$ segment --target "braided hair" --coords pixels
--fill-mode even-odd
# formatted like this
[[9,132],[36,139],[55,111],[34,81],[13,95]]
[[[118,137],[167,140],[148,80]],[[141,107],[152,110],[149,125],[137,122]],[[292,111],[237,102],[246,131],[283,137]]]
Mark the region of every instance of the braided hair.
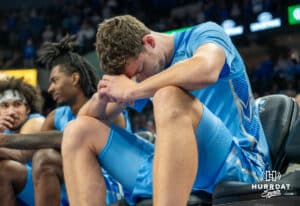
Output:
[[45,43],[45,44],[39,55],[38,61],[46,66],[46,68],[50,70],[54,67],[58,65],[62,66],[65,73],[70,75],[76,72],[80,73],[80,79],[79,84],[86,97],[90,98],[97,90],[97,85],[98,79],[95,72],[95,68],[84,58],[78,54],[72,51],[76,43],[73,42],[74,36],[66,35],[62,40],[57,43],[49,42]]

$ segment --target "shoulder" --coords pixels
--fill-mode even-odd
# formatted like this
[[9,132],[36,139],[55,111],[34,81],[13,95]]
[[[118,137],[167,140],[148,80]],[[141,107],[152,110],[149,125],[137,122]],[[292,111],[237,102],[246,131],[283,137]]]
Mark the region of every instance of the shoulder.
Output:
[[24,123],[20,131],[20,133],[33,133],[38,132],[40,131],[45,120],[45,118],[40,114],[33,114],[28,116],[31,117]]

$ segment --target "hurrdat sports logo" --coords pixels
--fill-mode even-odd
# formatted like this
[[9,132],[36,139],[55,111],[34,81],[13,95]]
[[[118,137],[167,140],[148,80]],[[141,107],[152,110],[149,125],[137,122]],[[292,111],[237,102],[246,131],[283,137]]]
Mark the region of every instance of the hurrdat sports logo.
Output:
[[254,184],[251,185],[252,190],[264,190],[262,194],[261,193],[261,197],[268,198],[270,198],[276,196],[281,196],[283,190],[289,190],[291,186],[290,184],[283,183],[279,183],[277,182],[281,179],[281,175],[280,172],[276,171],[271,171],[267,170],[265,173],[264,178],[264,183],[260,183]]

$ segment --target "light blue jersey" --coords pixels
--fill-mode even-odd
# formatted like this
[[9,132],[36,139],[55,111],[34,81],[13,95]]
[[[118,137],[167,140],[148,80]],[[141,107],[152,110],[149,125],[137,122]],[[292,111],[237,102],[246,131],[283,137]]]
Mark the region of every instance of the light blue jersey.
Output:
[[[205,88],[193,91],[189,92],[198,99],[215,115],[224,123],[234,137],[233,141],[242,148],[245,152],[249,152],[248,158],[262,167],[271,168],[271,160],[267,143],[259,117],[257,108],[243,61],[237,50],[229,37],[220,26],[212,22],[207,22],[191,28],[191,29],[174,34],[174,53],[171,62],[167,67],[186,59],[192,57],[197,48],[206,43],[213,43],[219,45],[224,51],[226,56],[226,60],[220,74],[217,82]],[[136,110],[141,110],[145,101],[137,100],[135,106]],[[185,72],[189,72],[187,67]]]
[[54,112],[54,125],[55,129],[59,131],[63,131],[69,122],[75,119],[76,119],[76,117],[73,113],[70,107],[68,106],[61,106],[63,107],[58,107]]
[[[59,131],[63,131],[68,123],[69,122],[75,119],[76,119],[76,115],[74,115],[70,107],[68,106],[64,106],[57,108],[55,111],[54,119],[54,123],[55,129]],[[132,131],[128,113],[127,110],[122,110],[122,115],[123,113],[126,123],[126,128],[124,128],[128,131]]]
[[245,66],[241,57],[229,37],[220,26],[212,22],[208,22],[194,27],[187,31],[175,34],[175,39],[174,54],[171,65],[188,58],[192,57],[198,47],[206,43],[213,43],[219,45],[224,51],[226,56],[226,60],[219,77],[218,81],[206,88],[198,90],[192,91],[192,95],[199,99],[206,107],[224,123],[234,137],[234,140],[244,151],[249,152],[248,158],[257,164],[265,165],[270,168],[271,164],[267,142],[262,128],[254,99],[246,72]]

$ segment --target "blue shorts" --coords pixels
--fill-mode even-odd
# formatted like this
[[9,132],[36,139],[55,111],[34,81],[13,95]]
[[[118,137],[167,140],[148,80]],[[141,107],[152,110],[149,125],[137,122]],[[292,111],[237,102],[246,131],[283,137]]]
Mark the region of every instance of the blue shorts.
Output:
[[[233,136],[220,119],[210,112],[210,110],[203,106],[203,112],[201,120],[196,130],[196,134],[198,150],[198,170],[193,190],[204,190],[212,194],[214,186],[219,182],[226,179],[248,182],[255,182],[258,178],[263,176],[263,169],[257,168],[248,158],[249,154],[246,154],[239,146]],[[106,146],[98,155],[98,160],[101,166],[106,169],[109,174],[122,184],[125,192],[125,197],[129,203],[133,203],[140,198],[152,197],[152,165],[154,149],[154,145],[136,135],[129,132],[115,125],[112,125]]]
[[22,191],[17,194],[17,199],[20,203],[18,204],[21,206],[21,205],[34,206],[34,187],[32,177],[32,173],[31,166],[27,164],[25,164],[25,165],[27,169],[27,178],[26,183]]

